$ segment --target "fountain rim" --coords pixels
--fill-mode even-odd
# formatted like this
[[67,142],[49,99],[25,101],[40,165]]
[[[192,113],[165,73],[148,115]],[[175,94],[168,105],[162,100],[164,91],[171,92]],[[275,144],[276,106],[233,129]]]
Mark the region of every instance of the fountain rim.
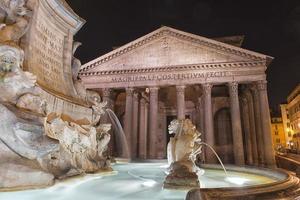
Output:
[[[253,185],[249,186],[230,187],[212,188],[201,188],[201,190],[217,190],[222,189],[229,190],[234,189],[232,190],[241,189],[252,189],[264,187],[271,187],[276,186],[282,184],[286,184],[293,180],[295,177],[289,172],[285,170],[277,168],[269,168],[256,166],[244,165],[235,165],[231,164],[227,165],[225,164],[226,169],[230,172],[245,173],[262,176],[274,179],[274,182],[270,183]],[[166,159],[130,159],[116,158],[116,163],[124,164],[129,163],[141,164],[150,163],[154,164],[156,163],[160,163],[164,161],[166,161]],[[222,167],[218,164],[203,164],[202,163],[201,168],[205,169],[216,170],[222,170]],[[275,177],[270,174],[267,174],[266,172],[272,173],[276,173]],[[276,177],[277,176],[282,176],[282,178]]]

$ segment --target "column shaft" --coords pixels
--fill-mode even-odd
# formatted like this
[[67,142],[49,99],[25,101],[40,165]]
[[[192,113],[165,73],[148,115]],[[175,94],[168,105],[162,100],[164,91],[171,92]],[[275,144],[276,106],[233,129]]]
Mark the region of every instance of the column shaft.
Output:
[[151,87],[153,88],[150,88],[150,99],[149,124],[149,158],[151,159],[155,159],[156,157],[156,141],[157,137],[158,117],[158,92],[159,88],[155,87]]
[[[206,141],[205,142],[213,147],[214,147],[215,143],[214,130],[213,124],[212,103],[211,93],[212,89],[212,84],[207,83],[202,85],[203,86],[204,98],[204,111],[205,115],[204,122],[205,137]],[[215,163],[216,159],[214,154],[207,148],[205,149],[206,161],[206,162],[211,163]]]
[[[133,101],[133,93],[134,89],[132,88],[126,88],[126,103],[125,112],[124,127],[124,131],[127,141],[129,149],[129,152],[131,152],[131,144],[132,126],[132,121]],[[131,155],[130,156],[131,158]]]
[[140,102],[139,111],[140,109],[139,122],[139,146],[138,144],[139,150],[139,158],[144,159],[148,158],[147,157],[147,133],[146,118],[147,120],[146,114],[147,116],[146,109],[146,100],[143,98],[141,98]]
[[245,96],[243,97],[242,98],[242,115],[244,131],[245,139],[246,158],[246,163],[249,165],[253,165],[253,161],[252,146],[251,137],[250,124],[249,111],[248,102]]
[[177,102],[177,117],[180,121],[181,120],[185,119],[185,86],[176,86]]
[[276,167],[275,160],[275,155],[272,142],[271,125],[270,113],[268,100],[267,91],[267,82],[265,81],[261,81],[257,83],[257,85],[259,92],[260,108],[261,110],[260,115],[261,113],[262,129],[264,144],[264,151],[265,165],[268,167],[274,168]]
[[235,82],[231,82],[233,83],[229,83],[230,106],[231,110],[231,117],[232,127],[233,141],[234,157],[236,165],[243,165],[245,164],[244,157],[243,138],[242,133],[240,113],[239,103],[238,92],[238,84]]
[[257,143],[258,157],[258,162],[260,166],[263,166],[264,164],[264,146],[262,128],[262,124],[260,112],[261,112],[260,107],[259,100],[259,96],[257,88],[255,86],[251,88],[251,90],[253,94],[254,113],[255,115],[255,126]]
[[138,124],[139,107],[139,94],[135,92],[133,95],[133,108],[132,125],[132,129],[131,146],[131,152],[132,158],[136,158],[137,157],[138,139],[138,128],[139,122]]
[[248,104],[249,109],[249,113],[250,131],[251,141],[252,147],[252,151],[253,161],[255,165],[258,165],[258,152],[257,139],[256,135],[255,118],[254,111],[253,98],[250,91],[248,90],[245,92]]

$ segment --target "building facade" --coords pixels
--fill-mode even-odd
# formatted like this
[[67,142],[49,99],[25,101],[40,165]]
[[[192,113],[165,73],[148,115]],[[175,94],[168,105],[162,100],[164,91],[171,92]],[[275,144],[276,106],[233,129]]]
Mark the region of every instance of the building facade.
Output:
[[290,143],[290,147],[294,153],[295,152],[300,153],[300,84],[298,84],[298,85],[290,94],[287,99],[287,105],[286,107],[288,111],[288,115],[289,123],[288,131],[290,131],[292,135],[292,140]]
[[285,149],[286,147],[286,136],[282,119],[281,117],[272,117],[271,120],[272,129],[273,147],[275,151],[280,151]]
[[287,108],[287,104],[280,104],[280,109],[282,121],[283,126],[285,135],[285,139],[286,143],[285,147],[288,149],[292,148],[291,147],[291,145],[290,145],[292,141],[293,137],[293,131],[290,126],[289,113],[288,109]]
[[[110,52],[82,66],[79,76],[86,88],[100,91],[104,100],[109,102],[110,108],[114,110],[123,125],[127,141],[129,145],[132,159],[158,159],[165,158],[169,136],[167,128],[171,120],[176,118],[181,119],[190,118],[202,134],[202,140],[215,148],[225,162],[241,165],[247,164],[273,167],[275,164],[271,133],[271,122],[269,111],[266,76],[265,72],[272,59],[271,57],[214,40],[195,35],[167,27],[163,27],[155,31]],[[215,162],[215,157],[210,150],[205,150],[205,162]],[[118,155],[118,141],[115,140],[115,151]]]

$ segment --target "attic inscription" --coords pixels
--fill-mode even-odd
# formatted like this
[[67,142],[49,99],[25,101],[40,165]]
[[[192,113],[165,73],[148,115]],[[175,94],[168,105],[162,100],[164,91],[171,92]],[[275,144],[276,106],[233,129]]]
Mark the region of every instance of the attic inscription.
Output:
[[229,75],[228,72],[201,72],[199,73],[196,72],[192,73],[182,73],[166,74],[160,75],[162,74],[141,75],[135,75],[123,77],[114,77],[112,78],[112,82],[123,82],[142,81],[157,81],[174,80],[178,80],[197,79],[203,79],[220,77],[224,77]]

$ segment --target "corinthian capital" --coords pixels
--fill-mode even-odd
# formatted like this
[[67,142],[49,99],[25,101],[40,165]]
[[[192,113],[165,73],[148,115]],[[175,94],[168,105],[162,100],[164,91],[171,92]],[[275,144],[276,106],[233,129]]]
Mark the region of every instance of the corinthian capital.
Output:
[[211,95],[211,91],[213,86],[211,83],[204,83],[206,84],[202,84],[202,88],[203,88],[204,95]]
[[230,94],[237,95],[238,93],[238,83],[236,82],[232,82],[228,83],[228,85]]
[[179,93],[184,93],[185,91],[185,86],[183,85],[177,85],[176,88],[176,92]]
[[109,88],[104,88],[103,90],[102,88],[103,97],[109,97],[113,94],[112,93],[113,90]]
[[150,87],[149,90],[150,92],[150,96],[155,95],[157,95],[159,88],[157,87]]
[[265,80],[261,81],[259,81],[256,83],[258,91],[259,90],[267,90],[267,81]]
[[134,91],[134,88],[126,88],[126,96],[132,96]]

